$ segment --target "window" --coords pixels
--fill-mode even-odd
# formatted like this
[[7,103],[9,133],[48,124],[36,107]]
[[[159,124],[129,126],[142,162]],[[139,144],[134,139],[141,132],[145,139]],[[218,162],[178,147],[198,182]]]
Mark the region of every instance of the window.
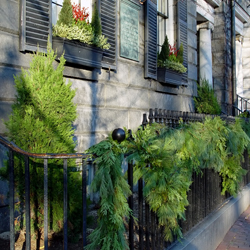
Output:
[[63,0],[56,0],[52,1],[52,24],[55,25],[58,19],[60,11],[62,7]]
[[[20,38],[20,51],[36,51],[38,44],[40,51],[46,51],[47,45],[47,40],[49,36],[51,43],[52,41],[52,24],[55,24],[58,18],[58,15],[62,6],[63,0],[20,0],[21,17],[21,21],[20,23],[21,27]],[[108,68],[115,69],[116,61],[116,35],[117,37],[116,28],[116,0],[97,0],[97,5],[101,14],[102,32],[108,38],[108,42],[112,45],[110,49],[104,52],[103,59],[103,66]],[[88,7],[90,12],[90,17],[92,12],[92,0],[72,0],[72,3],[80,4],[83,7]]]
[[157,18],[158,36],[157,38],[158,42],[158,51],[160,51],[159,45],[160,47],[163,43],[165,39],[167,29],[167,25],[168,13],[168,1],[166,0],[158,0],[157,3]]
[[[175,42],[178,49],[182,43],[184,50],[183,57],[184,61],[183,63],[186,68],[187,66],[187,1],[177,0],[147,0],[145,3],[145,75],[144,73],[145,78],[157,79],[157,45],[162,45],[167,34],[169,42],[172,46]],[[187,82],[187,72],[182,75],[182,81]]]

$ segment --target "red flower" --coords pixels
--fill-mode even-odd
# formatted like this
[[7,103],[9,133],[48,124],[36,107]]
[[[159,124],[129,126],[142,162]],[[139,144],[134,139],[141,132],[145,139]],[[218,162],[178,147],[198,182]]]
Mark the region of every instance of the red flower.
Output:
[[83,7],[81,9],[80,4],[72,4],[73,12],[73,17],[75,20],[75,22],[82,21],[88,22],[89,12],[86,10],[89,8]]
[[177,57],[178,49],[177,51],[176,45],[175,43],[172,47],[169,43],[169,49],[170,53],[169,51],[169,57],[171,55],[175,55],[175,57]]

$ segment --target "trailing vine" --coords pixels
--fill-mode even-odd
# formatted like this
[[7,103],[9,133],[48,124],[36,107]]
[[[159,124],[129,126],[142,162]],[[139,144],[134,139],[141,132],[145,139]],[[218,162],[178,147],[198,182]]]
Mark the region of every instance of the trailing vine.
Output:
[[128,154],[127,160],[134,163],[134,180],[135,184],[142,177],[144,181],[143,194],[151,209],[157,214],[159,226],[164,226],[165,240],[172,240],[174,235],[182,238],[182,233],[178,221],[185,218],[185,209],[188,205],[187,194],[192,182],[192,176],[194,172],[199,173],[206,168],[213,169],[222,176],[222,194],[228,192],[232,195],[236,195],[239,189],[239,184],[246,171],[241,166],[244,151],[250,144],[248,123],[241,119],[236,120],[235,123],[227,123],[219,117],[208,118],[202,123],[181,124],[178,128],[173,129],[159,124],[153,124],[142,127],[132,134],[134,140],[125,140],[121,144],[109,138],[92,147],[89,151],[96,159],[98,169],[92,185],[93,191],[99,191],[101,199],[99,214],[99,223],[97,228],[89,237],[91,243],[86,249],[91,250],[98,246],[102,249],[128,249],[124,233],[124,217],[133,216],[129,209],[126,198],[130,195],[129,187],[121,171],[121,164],[124,153]]

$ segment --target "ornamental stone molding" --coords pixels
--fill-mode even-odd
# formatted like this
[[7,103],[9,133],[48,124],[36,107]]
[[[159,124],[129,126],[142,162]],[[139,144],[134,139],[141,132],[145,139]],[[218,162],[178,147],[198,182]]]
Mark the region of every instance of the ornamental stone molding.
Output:
[[207,22],[202,23],[198,25],[197,26],[197,31],[199,31],[201,29],[210,29],[212,32],[214,30],[214,26],[211,22],[207,21]]
[[238,19],[244,23],[247,23],[250,17],[249,15],[238,2],[235,2],[235,15]]
[[240,35],[236,35],[236,41],[240,42],[242,45],[244,38],[244,36]]
[[211,6],[215,8],[220,6],[221,0],[206,0],[207,3],[211,5]]

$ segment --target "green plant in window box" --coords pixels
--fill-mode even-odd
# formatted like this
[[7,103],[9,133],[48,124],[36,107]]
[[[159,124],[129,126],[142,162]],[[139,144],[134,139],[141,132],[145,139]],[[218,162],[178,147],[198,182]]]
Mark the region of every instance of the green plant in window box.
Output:
[[80,5],[71,5],[70,0],[64,0],[62,8],[57,23],[53,27],[53,36],[57,36],[71,40],[76,40],[80,42],[98,47],[102,49],[109,49],[111,45],[107,42],[107,38],[101,33],[101,24],[99,15],[97,7],[95,5],[94,11],[92,17],[92,22],[90,23],[88,19],[89,18],[89,14],[86,7],[80,8]]
[[157,66],[160,67],[167,68],[176,71],[180,73],[184,73],[188,70],[187,69],[183,64],[183,44],[181,44],[179,50],[177,50],[176,45],[171,46],[169,43],[168,38],[166,35],[163,45],[162,46],[161,52],[158,55]]

